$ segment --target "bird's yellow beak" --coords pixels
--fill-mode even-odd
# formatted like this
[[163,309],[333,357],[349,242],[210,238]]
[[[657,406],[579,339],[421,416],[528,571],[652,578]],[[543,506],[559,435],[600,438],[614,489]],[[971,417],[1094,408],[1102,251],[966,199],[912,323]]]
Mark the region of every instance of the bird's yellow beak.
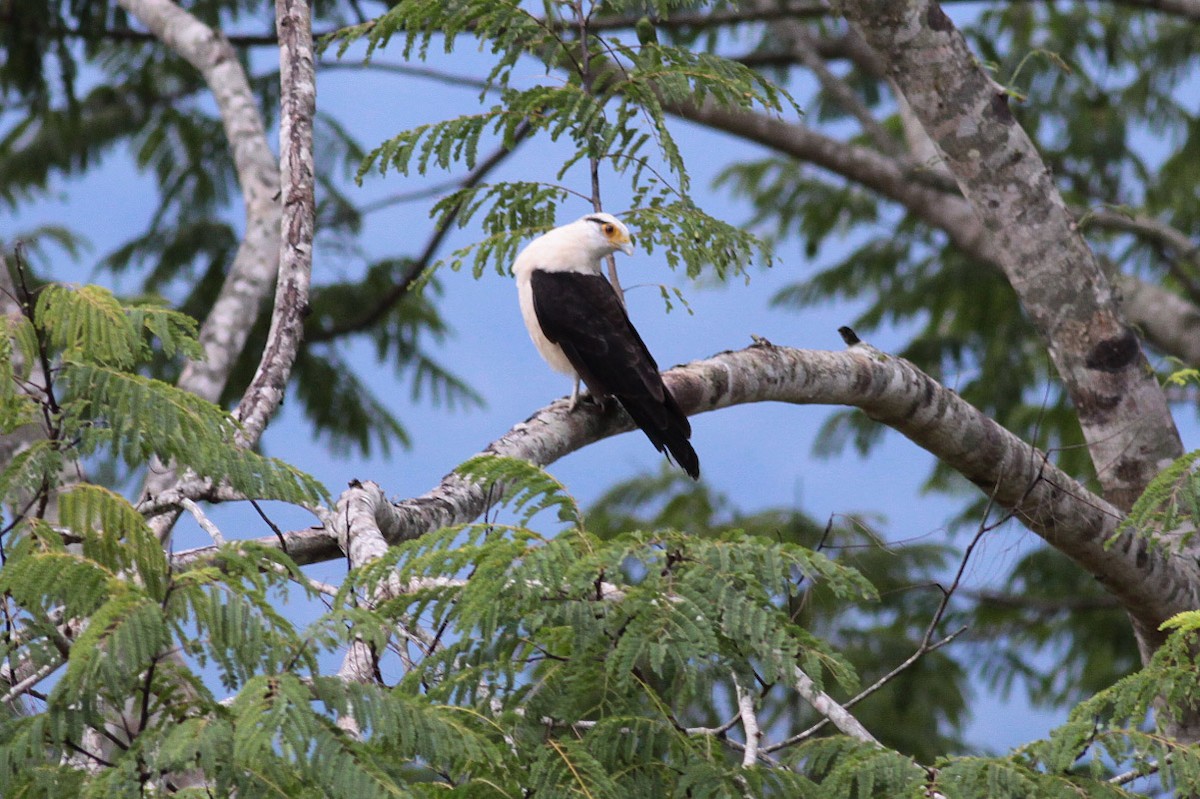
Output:
[[618,245],[618,249],[627,255],[632,255],[634,252],[634,246],[632,238],[623,232],[619,231],[613,239],[614,244]]

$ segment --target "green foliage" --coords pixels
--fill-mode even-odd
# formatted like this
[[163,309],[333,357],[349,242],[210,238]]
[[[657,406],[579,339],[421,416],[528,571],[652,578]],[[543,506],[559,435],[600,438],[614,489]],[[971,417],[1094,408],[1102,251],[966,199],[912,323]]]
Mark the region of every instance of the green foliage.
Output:
[[[951,553],[949,547],[927,543],[885,544],[863,519],[849,517],[823,525],[796,510],[770,509],[751,514],[739,511],[730,499],[688,479],[673,469],[656,475],[642,475],[614,487],[586,512],[590,531],[606,539],[629,529],[681,528],[694,537],[719,537],[732,527],[765,542],[784,542],[814,548],[863,573],[884,601],[868,598],[855,601],[814,584],[789,608],[793,619],[808,631],[831,642],[867,684],[875,681],[911,655],[917,648],[942,595],[930,585],[942,575]],[[927,761],[962,747],[959,737],[968,709],[970,672],[945,653],[934,651],[853,708],[856,715],[885,745]],[[810,726],[821,719],[815,712],[803,712],[785,697],[765,696],[760,713],[764,725]],[[719,692],[708,701],[698,700],[693,711],[700,723],[715,725],[723,721]],[[852,695],[827,684],[826,689],[841,701]]]
[[[691,277],[711,268],[719,278],[743,273],[754,258],[770,265],[771,254],[753,234],[705,214],[690,197],[688,172],[666,119],[665,103],[710,103],[733,110],[757,109],[771,113],[799,110],[787,92],[738,62],[701,51],[645,41],[632,48],[617,38],[587,30],[590,18],[579,19],[570,3],[547,4],[548,17],[541,20],[516,4],[463,0],[450,3],[426,1],[397,5],[373,23],[339,32],[340,53],[362,35],[368,39],[367,58],[395,36],[403,35],[402,57],[424,57],[436,32],[450,53],[459,35],[468,31],[491,48],[496,60],[480,98],[495,90],[500,101],[476,114],[421,125],[402,132],[368,153],[358,171],[359,180],[373,170],[425,174],[430,168],[475,167],[485,135],[511,150],[523,136],[543,134],[550,142],[569,141],[571,149],[554,178],[560,182],[575,164],[605,165],[614,176],[627,180],[635,200],[629,217],[647,251],[662,247],[672,267],[683,265]],[[457,270],[473,251],[472,266],[476,276],[489,267],[504,271],[525,239],[555,224],[554,209],[568,193],[559,184],[520,182],[472,187],[443,198],[432,211],[437,224],[467,226],[485,203],[491,206],[482,221],[485,237],[480,244],[454,252],[445,262]],[[568,79],[517,90],[508,82],[518,57],[529,53],[550,68],[565,70]],[[582,29],[582,41],[562,36],[562,29]],[[590,193],[571,192],[598,202]]]
[[[1174,534],[1170,543],[1172,549],[1185,546],[1190,542],[1200,521],[1200,478],[1197,474],[1196,464],[1200,459],[1200,449],[1188,453],[1175,460],[1155,477],[1118,528],[1118,533],[1134,530],[1161,545],[1167,545],[1159,537],[1165,530]],[[1191,531],[1181,537],[1176,536],[1181,529]]]
[[[97,485],[60,485],[78,459],[120,458],[138,469],[157,454],[251,495],[311,503],[324,497],[320,486],[284,464],[233,448],[238,426],[224,413],[160,382],[198,351],[193,323],[173,309],[122,304],[104,290],[48,285],[25,318],[0,317],[0,433],[32,438],[0,470],[0,495],[11,509],[0,540],[1,661],[39,686],[0,710],[0,794],[7,796],[523,796],[1118,796],[1200,792],[1200,756],[1171,737],[1170,723],[1196,704],[1195,615],[1182,615],[1149,666],[1102,690],[1137,662],[1125,622],[1092,581],[1046,550],[1021,558],[998,601],[951,605],[940,629],[970,620],[976,642],[927,654],[852,708],[883,746],[819,734],[764,753],[747,769],[733,683],[748,686],[766,741],[818,722],[790,682],[796,664],[840,702],[911,654],[941,602],[950,548],[926,544],[885,547],[861,520],[822,526],[792,510],[743,514],[711,492],[661,476],[618,487],[586,516],[553,477],[519,462],[478,458],[459,473],[512,491],[514,522],[439,531],[351,573],[326,614],[304,629],[283,609],[307,580],[285,553],[245,544],[223,547],[209,560],[172,573],[162,546],[130,503]],[[348,373],[342,341],[361,336],[411,381],[414,397],[470,405],[479,397],[433,358],[426,344],[448,332],[429,295],[394,291],[397,286],[437,287],[417,253],[366,261],[357,238],[364,217],[340,186],[335,170],[409,174],[482,166],[482,149],[535,139],[565,154],[542,175],[448,192],[433,208],[433,228],[478,226],[480,240],[445,257],[449,266],[505,271],[523,241],[553,225],[565,200],[597,201],[583,168],[628,191],[640,247],[663,250],[672,266],[725,281],[794,235],[810,258],[836,238],[854,237],[856,252],[780,294],[780,304],[810,305],[835,296],[865,303],[857,326],[913,330],[905,355],[1082,476],[1091,475],[1075,422],[1039,344],[1003,281],[916,218],[893,213],[872,194],[777,158],[729,168],[724,184],[754,203],[750,225],[730,226],[701,210],[664,104],[686,102],[773,115],[796,110],[790,97],[745,65],[713,53],[761,36],[760,56],[788,37],[773,21],[738,30],[670,25],[685,2],[525,5],[474,0],[414,0],[364,22],[356,4],[315,3],[318,25],[356,24],[335,37],[342,49],[365,37],[368,58],[387,45],[411,59],[470,38],[494,56],[477,114],[414,127],[368,153],[334,120],[318,119],[319,245],[338,277],[315,287],[293,394],[318,432],[360,450],[406,440],[400,416]],[[0,25],[0,201],[12,208],[43,197],[125,145],[159,203],[146,228],[100,262],[197,317],[210,307],[238,247],[227,210],[237,195],[232,160],[199,75],[179,58],[138,42],[117,4],[56,0],[40,8],[7,4]],[[1193,236],[1198,227],[1196,116],[1182,94],[1196,67],[1195,26],[1163,15],[1079,3],[999,5],[963,22],[974,49],[1012,96],[1072,205],[1137,209]],[[1007,756],[955,758],[971,659],[1001,688],[1022,680],[1037,700],[1060,705],[1090,696],[1053,735]],[[1165,471],[1128,522],[1151,534],[1188,525],[1200,512],[1193,453]],[[1103,257],[1196,297],[1187,259],[1152,241],[1082,225]],[[232,32],[261,19],[261,5],[244,0],[197,0],[187,10]],[[369,648],[376,682],[363,686],[332,676],[329,655],[352,642]],[[821,446],[872,445],[880,428],[846,414],[829,422]],[[846,80],[869,110],[884,108],[889,92],[865,71]],[[269,74],[250,76],[270,127],[279,90]],[[847,113],[822,90],[812,104],[817,122],[838,121]],[[260,320],[230,391],[245,383],[267,323]],[[40,234],[77,259],[79,237],[50,225]],[[531,527],[546,509],[566,528],[554,536]],[[1168,152],[1128,146],[1148,130]],[[820,21],[822,43],[836,43],[840,22]],[[624,14],[632,21],[623,31],[592,23]],[[531,58],[554,77],[528,79]],[[910,179],[945,189],[917,166]],[[1113,784],[1114,769],[1148,775]],[[1031,653],[1061,665],[1050,675]]]
[[[159,352],[166,357],[200,354],[193,321],[174,311],[148,306],[122,306],[110,292],[94,285],[75,289],[53,284],[42,288],[31,317],[9,327],[6,362],[20,361],[28,372],[35,363],[54,367],[38,369],[52,390],[45,402],[42,436],[0,472],[0,486],[9,491],[18,489],[46,491],[65,459],[85,458],[103,450],[131,466],[142,466],[153,456],[192,469],[197,475],[225,482],[245,496],[314,504],[326,495],[318,482],[283,462],[234,445],[239,426],[225,411],[169,384],[130,372]],[[32,395],[14,390],[16,376],[9,365],[4,398],[6,433],[34,420]]]
[[419,624],[439,631],[440,645],[430,652],[418,645],[398,688],[473,709],[472,717],[495,718],[512,750],[509,758],[525,764],[527,782],[552,795],[671,794],[699,775],[693,769],[704,761],[714,766],[705,795],[740,795],[738,771],[726,769],[721,747],[680,729],[694,704],[736,673],[752,675],[787,696],[793,667],[800,662],[816,679],[850,685],[855,675],[835,650],[791,621],[791,601],[815,585],[843,599],[869,600],[874,591],[856,572],[802,546],[729,531],[714,537],[699,537],[669,530],[624,534],[603,540],[584,531],[576,504],[552,478],[524,463],[498,458],[478,458],[460,467],[460,473],[490,485],[502,482],[514,498],[514,510],[524,521],[551,507],[573,525],[550,540],[522,526],[477,525],[426,536],[397,546],[389,555],[350,574],[326,623],[334,634],[347,619],[366,620],[353,598],[390,579],[411,588],[377,605],[379,630]]

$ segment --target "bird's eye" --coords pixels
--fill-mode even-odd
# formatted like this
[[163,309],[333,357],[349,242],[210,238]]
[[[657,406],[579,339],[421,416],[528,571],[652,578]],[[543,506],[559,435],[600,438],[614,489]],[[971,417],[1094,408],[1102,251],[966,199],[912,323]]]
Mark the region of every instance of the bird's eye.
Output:
[[615,231],[615,226],[610,223],[605,223],[603,226],[603,231],[607,236],[611,236]]

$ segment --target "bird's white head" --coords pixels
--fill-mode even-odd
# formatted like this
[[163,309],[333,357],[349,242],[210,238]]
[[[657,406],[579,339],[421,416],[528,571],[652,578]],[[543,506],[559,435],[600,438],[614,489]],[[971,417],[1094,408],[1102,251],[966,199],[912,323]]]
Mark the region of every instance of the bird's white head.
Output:
[[584,216],[570,225],[579,229],[579,234],[588,247],[598,258],[620,251],[631,256],[633,252],[632,238],[628,229],[620,220],[608,213],[598,212]]
[[571,223],[558,227],[535,239],[520,253],[513,266],[514,275],[526,280],[531,270],[566,271],[593,274],[600,274],[602,259],[617,251],[632,255],[633,245],[628,228],[613,215],[598,212],[583,217]]

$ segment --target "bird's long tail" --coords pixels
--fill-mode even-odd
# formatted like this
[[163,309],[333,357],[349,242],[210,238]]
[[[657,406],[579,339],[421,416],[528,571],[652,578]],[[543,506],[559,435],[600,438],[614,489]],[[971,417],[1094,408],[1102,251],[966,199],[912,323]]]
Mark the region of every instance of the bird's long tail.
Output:
[[693,479],[699,479],[700,469],[698,456],[690,442],[691,428],[687,417],[680,408],[668,389],[661,404],[646,396],[633,398],[618,396],[618,400],[635,423],[646,435],[659,452],[668,452],[675,462]]

